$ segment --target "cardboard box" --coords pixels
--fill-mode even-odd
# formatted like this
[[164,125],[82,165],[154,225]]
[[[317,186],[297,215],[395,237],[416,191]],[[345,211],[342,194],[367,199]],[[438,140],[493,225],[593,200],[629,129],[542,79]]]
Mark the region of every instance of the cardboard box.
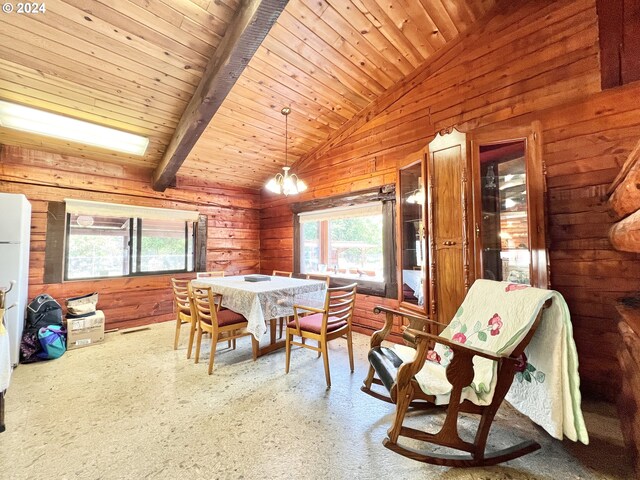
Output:
[[70,350],[99,343],[104,340],[105,318],[104,313],[100,310],[98,310],[92,315],[80,318],[66,318],[67,338],[67,350]]

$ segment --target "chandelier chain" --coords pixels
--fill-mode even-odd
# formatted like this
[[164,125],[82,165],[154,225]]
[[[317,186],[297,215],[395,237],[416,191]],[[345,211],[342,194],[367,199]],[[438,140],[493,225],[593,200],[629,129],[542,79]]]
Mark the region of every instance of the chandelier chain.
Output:
[[291,112],[290,107],[283,107],[281,112],[285,117],[285,166],[282,168],[284,173],[278,173],[266,183],[266,188],[270,191],[288,196],[290,194],[296,194],[304,191],[308,188],[304,182],[298,178],[298,177],[295,173],[289,174],[290,167],[288,165],[288,116]]

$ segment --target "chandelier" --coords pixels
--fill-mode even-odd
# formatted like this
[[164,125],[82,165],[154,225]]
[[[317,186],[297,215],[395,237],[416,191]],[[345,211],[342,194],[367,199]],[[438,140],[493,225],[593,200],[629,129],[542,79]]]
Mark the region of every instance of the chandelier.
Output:
[[409,196],[407,197],[406,202],[410,204],[415,204],[424,205],[425,201],[425,193],[424,189],[421,187],[411,192]]
[[291,194],[296,194],[305,191],[307,188],[306,184],[295,174],[289,174],[287,143],[288,137],[288,116],[291,112],[290,107],[285,107],[280,111],[285,117],[285,166],[282,168],[285,174],[277,173],[274,177],[270,179],[266,185],[267,190],[279,194],[283,194],[287,196]]

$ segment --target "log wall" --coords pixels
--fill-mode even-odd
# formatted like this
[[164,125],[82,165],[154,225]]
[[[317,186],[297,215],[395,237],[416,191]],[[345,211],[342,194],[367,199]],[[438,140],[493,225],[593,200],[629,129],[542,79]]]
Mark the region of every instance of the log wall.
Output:
[[[330,138],[328,142],[296,164],[297,173],[312,187],[295,201],[319,198],[395,182],[397,162],[426,145],[440,129],[454,125],[464,132],[492,125],[499,127],[540,120],[543,128],[543,153],[548,175],[548,210],[552,285],[566,297],[572,312],[584,391],[592,396],[613,399],[620,381],[615,354],[620,337],[616,332],[617,317],[612,300],[639,287],[639,256],[613,251],[606,236],[612,220],[607,211],[605,192],[640,134],[640,109],[637,104],[640,87],[632,85],[601,94],[597,19],[595,1],[572,0],[504,2],[500,13],[478,23],[463,37],[394,87]],[[292,268],[292,215],[287,200],[264,192],[261,219],[261,255],[263,271]],[[383,323],[370,312],[377,302],[395,307],[395,301],[359,296],[355,321],[360,331],[370,331]]]
[[0,192],[25,194],[32,205],[29,299],[45,291],[62,303],[64,298],[99,291],[98,307],[105,312],[107,329],[128,327],[174,319],[173,302],[168,275],[162,275],[66,282],[58,284],[45,284],[43,278],[48,202],[71,198],[154,207],[196,210],[208,216],[207,270],[225,270],[228,274],[253,273],[259,268],[259,195],[253,190],[214,187],[200,181],[179,182],[179,188],[169,188],[163,193],[154,192],[150,187],[151,170],[140,169],[14,147],[4,146],[0,152]]

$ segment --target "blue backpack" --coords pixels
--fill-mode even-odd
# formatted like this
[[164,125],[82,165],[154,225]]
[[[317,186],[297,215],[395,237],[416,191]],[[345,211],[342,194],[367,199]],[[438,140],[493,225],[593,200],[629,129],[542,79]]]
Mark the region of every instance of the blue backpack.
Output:
[[66,332],[62,326],[58,325],[50,325],[46,327],[40,328],[38,332],[38,338],[43,351],[37,353],[37,356],[42,359],[54,359],[58,358],[64,354],[66,350]]

